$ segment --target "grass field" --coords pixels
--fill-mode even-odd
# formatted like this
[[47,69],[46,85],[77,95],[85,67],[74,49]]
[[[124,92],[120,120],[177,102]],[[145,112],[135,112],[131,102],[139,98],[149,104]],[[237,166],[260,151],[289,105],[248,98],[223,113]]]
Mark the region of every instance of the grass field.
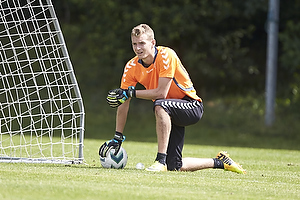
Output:
[[232,158],[241,164],[247,171],[246,175],[212,169],[193,172],[179,172],[153,173],[135,169],[135,165],[140,161],[146,166],[151,165],[156,155],[156,146],[155,121],[152,111],[152,103],[145,101],[137,102],[140,104],[131,107],[124,133],[127,137],[123,145],[127,152],[129,157],[127,165],[124,170],[103,169],[100,164],[98,153],[98,149],[101,144],[113,136],[115,125],[115,112],[106,106],[93,106],[97,105],[106,105],[104,97],[104,102],[89,104],[86,115],[86,127],[84,145],[84,151],[85,165],[12,164],[0,163],[0,200],[38,200],[116,199],[213,199],[219,200],[252,199],[300,199],[300,123],[299,125],[300,115],[297,108],[278,106],[276,122],[271,128],[264,125],[263,102],[254,98],[229,98],[206,102],[204,117],[195,125],[187,127],[183,155],[191,157],[215,157],[220,150],[228,151]]
[[203,157],[215,157],[219,150],[225,150],[247,170],[247,174],[243,175],[214,169],[210,169],[194,172],[177,172],[153,173],[135,169],[136,163],[141,162],[148,166],[152,163],[156,153],[156,144],[125,141],[123,145],[129,156],[127,166],[123,170],[109,169],[103,169],[100,164],[98,154],[98,147],[104,140],[86,139],[84,149],[86,165],[73,165],[17,164],[0,163],[0,199],[7,200],[22,199],[26,200],[41,199],[62,199],[66,200],[87,199],[200,199],[278,199],[300,199],[300,156],[298,150],[285,150],[215,146],[209,146],[186,144],[184,150],[184,156]]

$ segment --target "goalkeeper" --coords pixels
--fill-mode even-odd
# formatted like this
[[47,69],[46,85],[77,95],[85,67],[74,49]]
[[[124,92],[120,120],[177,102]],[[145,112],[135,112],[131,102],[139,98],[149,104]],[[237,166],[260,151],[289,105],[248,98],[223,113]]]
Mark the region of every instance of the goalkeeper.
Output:
[[[106,142],[100,147],[99,152],[100,156],[105,157],[111,148],[114,148],[117,154],[125,138],[123,132],[126,122],[131,98],[137,98],[151,100],[153,101],[156,124],[156,130],[158,145],[158,152],[154,164],[146,169],[148,171],[165,171],[169,170],[186,171],[192,171],[210,168],[219,168],[240,173],[245,173],[245,170],[238,164],[233,161],[226,152],[219,152],[216,158],[182,158],[182,153],[184,142],[185,126],[197,123],[201,119],[203,112],[203,106],[202,99],[197,95],[187,71],[174,51],[168,47],[156,46],[153,30],[147,24],[140,24],[132,29],[131,36],[133,52],[137,55],[126,63],[122,77],[120,88],[109,91],[107,101],[110,106],[117,109],[116,120],[116,130],[115,137],[111,140]],[[142,84],[146,90],[134,90],[137,83]]]

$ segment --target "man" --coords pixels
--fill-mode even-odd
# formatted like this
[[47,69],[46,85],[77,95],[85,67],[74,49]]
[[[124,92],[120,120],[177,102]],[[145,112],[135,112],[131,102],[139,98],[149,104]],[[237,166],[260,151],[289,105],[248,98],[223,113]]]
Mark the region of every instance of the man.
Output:
[[[126,64],[122,78],[120,88],[109,91],[107,98],[108,104],[112,107],[118,107],[116,118],[116,131],[114,139],[106,142],[99,148],[99,155],[105,157],[112,147],[117,153],[126,137],[122,134],[126,123],[130,100],[132,98],[137,98],[150,100],[154,100],[154,109],[156,120],[156,129],[158,145],[158,151],[154,164],[146,169],[148,171],[165,171],[169,170],[186,171],[192,171],[210,168],[219,168],[239,173],[245,173],[244,169],[232,160],[226,152],[219,152],[216,158],[182,158],[182,151],[184,142],[185,126],[193,124],[197,122],[201,119],[203,112],[202,98],[198,97],[188,74],[175,52],[169,48],[160,46],[156,46],[153,30],[146,24],[140,24],[132,29],[131,38],[133,51],[137,55]],[[144,86],[146,90],[135,90],[135,86],[138,82]]]

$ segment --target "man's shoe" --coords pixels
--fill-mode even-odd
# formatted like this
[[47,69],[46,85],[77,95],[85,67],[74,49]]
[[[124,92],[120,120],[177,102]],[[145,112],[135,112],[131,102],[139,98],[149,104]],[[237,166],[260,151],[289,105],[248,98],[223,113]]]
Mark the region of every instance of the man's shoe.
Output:
[[220,160],[224,163],[224,170],[230,171],[242,174],[246,174],[246,170],[243,169],[242,166],[241,166],[237,163],[232,160],[229,156],[230,155],[226,153],[228,152],[223,151],[219,152],[216,158]]
[[158,162],[159,161],[155,161],[154,164],[144,170],[148,171],[152,171],[156,172],[165,171],[163,172],[167,171],[167,166]]

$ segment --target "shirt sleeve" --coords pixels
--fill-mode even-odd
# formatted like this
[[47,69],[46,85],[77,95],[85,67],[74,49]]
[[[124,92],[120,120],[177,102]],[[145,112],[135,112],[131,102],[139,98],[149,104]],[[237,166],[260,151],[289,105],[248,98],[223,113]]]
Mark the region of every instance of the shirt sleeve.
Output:
[[158,64],[160,69],[159,73],[159,77],[162,77],[173,78],[174,76],[177,64],[176,54],[168,49],[164,48],[159,52],[158,60],[159,58],[159,60]]
[[137,82],[137,81],[134,76],[134,66],[136,65],[133,60],[132,60],[128,62],[124,68],[123,74],[121,80],[120,88],[125,89],[126,89],[130,86],[136,86]]

